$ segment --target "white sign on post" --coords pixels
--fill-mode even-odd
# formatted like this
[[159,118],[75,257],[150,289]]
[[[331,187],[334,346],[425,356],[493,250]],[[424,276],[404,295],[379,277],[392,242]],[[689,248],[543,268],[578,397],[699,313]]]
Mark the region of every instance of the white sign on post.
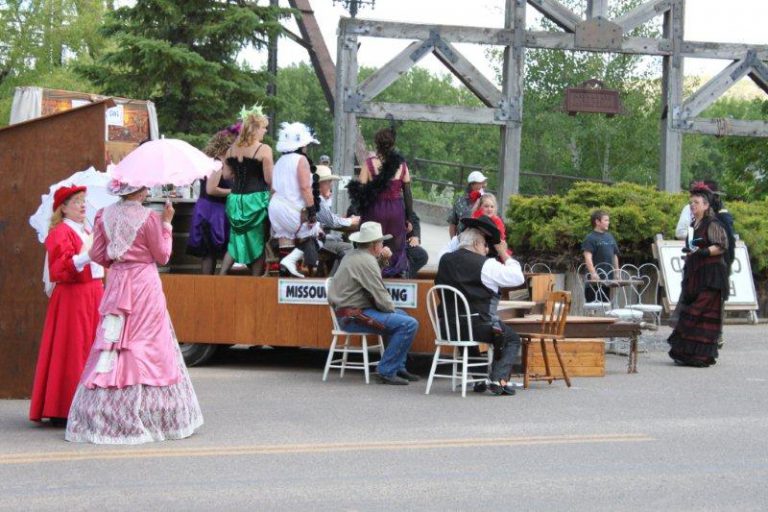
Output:
[[118,126],[124,126],[124,108],[121,104],[106,110],[106,119],[107,125]]
[[[328,305],[328,302],[324,279],[279,279],[278,286],[278,303],[285,304]],[[417,308],[418,288],[418,283],[387,281],[385,285],[389,292],[396,307],[412,309]]]
[[[747,248],[743,241],[736,241],[735,258],[731,268],[730,285],[730,293],[725,305],[725,310],[758,310],[757,298]],[[676,306],[682,289],[682,279],[684,262],[682,250],[684,246],[684,241],[660,240],[655,241],[656,253],[664,285],[666,304],[670,311]]]

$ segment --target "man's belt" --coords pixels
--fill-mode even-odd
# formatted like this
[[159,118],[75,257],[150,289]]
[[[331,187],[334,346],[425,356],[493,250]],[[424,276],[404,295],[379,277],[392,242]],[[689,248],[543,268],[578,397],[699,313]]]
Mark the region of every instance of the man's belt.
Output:
[[335,310],[337,318],[346,318],[351,319],[361,324],[377,330],[383,331],[386,330],[385,325],[371,317],[364,314],[361,308],[342,307]]

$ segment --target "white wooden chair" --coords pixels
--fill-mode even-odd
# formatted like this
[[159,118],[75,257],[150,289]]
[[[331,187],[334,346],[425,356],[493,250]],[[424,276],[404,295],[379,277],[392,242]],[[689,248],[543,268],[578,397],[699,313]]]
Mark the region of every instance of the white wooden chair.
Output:
[[[384,342],[382,336],[375,334],[367,333],[347,332],[340,327],[334,308],[329,303],[329,308],[332,321],[332,340],[324,370],[322,380],[326,382],[330,369],[340,369],[340,378],[343,378],[346,370],[363,370],[366,384],[370,384],[370,371],[377,366],[384,352]],[[371,361],[369,352],[377,350],[380,358]],[[328,294],[332,278],[328,278],[325,283],[326,295]],[[350,360],[349,355],[360,356],[362,360]],[[376,344],[369,344],[368,337],[377,339]],[[357,345],[354,340],[360,340]]]
[[[493,348],[489,344],[487,358],[469,357],[469,347],[479,347],[480,343],[474,339],[471,320],[471,314],[468,302],[460,290],[448,285],[435,285],[427,293],[427,308],[435,335],[435,351],[425,393],[430,393],[434,378],[444,378],[451,379],[451,389],[455,392],[457,380],[461,382],[462,397],[466,396],[467,383],[486,382],[493,355]],[[439,365],[451,365],[450,373],[437,373]],[[443,347],[451,349],[450,355],[443,353]],[[483,368],[483,371],[471,371],[476,368]]]

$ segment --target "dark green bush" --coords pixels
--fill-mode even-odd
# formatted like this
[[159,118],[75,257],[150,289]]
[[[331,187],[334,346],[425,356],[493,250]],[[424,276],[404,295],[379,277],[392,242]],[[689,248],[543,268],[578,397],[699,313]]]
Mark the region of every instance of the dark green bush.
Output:
[[[589,217],[592,211],[599,208],[608,211],[611,219],[610,229],[621,248],[623,262],[637,264],[654,261],[651,247],[656,234],[661,233],[666,239],[674,239],[674,231],[681,210],[688,198],[686,193],[660,192],[651,187],[628,183],[620,183],[611,186],[580,181],[565,195],[557,196],[509,197],[507,212],[508,241],[522,261],[543,261],[561,270],[577,266],[582,262],[581,242],[591,229]],[[754,274],[759,277],[768,275],[768,200],[749,203],[725,201],[734,218],[736,231],[748,246]]]

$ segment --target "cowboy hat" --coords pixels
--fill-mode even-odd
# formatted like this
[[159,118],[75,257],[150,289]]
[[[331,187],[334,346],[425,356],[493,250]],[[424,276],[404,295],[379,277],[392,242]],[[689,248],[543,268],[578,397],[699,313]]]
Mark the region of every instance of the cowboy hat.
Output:
[[500,231],[492,220],[487,215],[482,215],[476,219],[472,218],[461,218],[461,224],[466,228],[473,228],[479,230],[486,238],[490,245],[495,245],[500,243],[501,239]]
[[328,166],[324,165],[316,165],[316,174],[318,178],[318,182],[328,181],[331,180],[335,181],[342,179],[338,176],[333,174],[331,170]]
[[387,240],[392,238],[392,235],[383,235],[381,223],[370,221],[362,224],[359,231],[349,235],[349,240],[358,243],[368,243],[383,240]]
[[472,171],[468,176],[467,181],[469,184],[474,183],[482,183],[487,181],[487,178],[482,172],[478,171]]
[[298,122],[291,123],[283,122],[280,129],[276,146],[277,150],[282,153],[286,153],[291,152],[306,146],[312,143],[319,144],[319,142],[312,134],[307,126],[302,123]]
[[86,191],[86,186],[62,186],[55,191],[54,195],[53,210],[54,212],[68,199],[75,194]]

